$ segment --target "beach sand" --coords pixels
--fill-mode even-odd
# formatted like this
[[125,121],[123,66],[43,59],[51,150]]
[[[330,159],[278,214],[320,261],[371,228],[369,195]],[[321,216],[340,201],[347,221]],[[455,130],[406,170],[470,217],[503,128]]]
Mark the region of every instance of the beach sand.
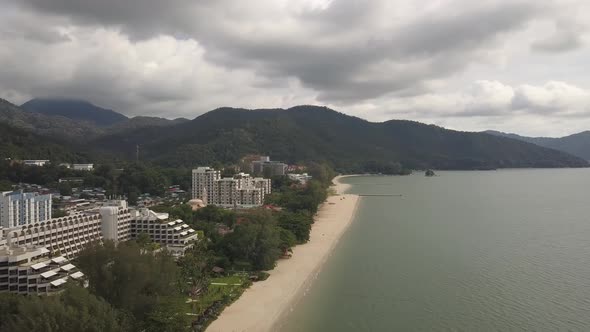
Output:
[[322,265],[327,259],[338,241],[353,220],[359,198],[357,195],[343,194],[350,186],[339,182],[340,176],[334,179],[336,191],[339,195],[331,196],[320,208],[313,224],[309,243],[293,247],[293,258],[279,260],[276,267],[270,272],[270,276],[267,280],[255,283],[235,302],[224,310],[218,318],[207,328],[207,332],[232,332],[237,331],[260,332],[278,330],[277,325],[282,316],[288,313],[299,299],[308,291],[312,281],[317,277]]

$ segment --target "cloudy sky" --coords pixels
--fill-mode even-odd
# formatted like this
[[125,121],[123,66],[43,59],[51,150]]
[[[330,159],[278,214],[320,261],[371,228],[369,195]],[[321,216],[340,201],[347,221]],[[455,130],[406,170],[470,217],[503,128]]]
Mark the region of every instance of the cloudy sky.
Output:
[[495,129],[529,135],[557,136],[590,129],[590,0],[574,0],[236,0],[1,0],[0,5],[0,97],[19,104],[35,96],[59,96],[83,99],[128,115],[150,115],[191,118],[220,106],[255,108],[284,108],[300,104],[326,105],[342,112],[375,121],[394,119],[411,119],[461,130]]

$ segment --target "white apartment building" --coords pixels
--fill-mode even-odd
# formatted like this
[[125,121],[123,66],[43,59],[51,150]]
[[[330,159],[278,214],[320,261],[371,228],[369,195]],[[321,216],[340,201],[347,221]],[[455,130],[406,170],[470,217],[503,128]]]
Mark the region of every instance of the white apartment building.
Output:
[[33,246],[20,246],[15,247],[4,245],[0,247],[0,292],[6,292],[30,295],[46,295],[52,293],[61,291],[65,283],[69,280],[79,281],[82,285],[87,286],[85,279],[84,274],[81,272],[63,256],[50,257],[50,251],[43,247]]
[[231,178],[224,178],[216,181],[213,188],[213,193],[212,198],[209,204],[215,205],[223,207],[232,207],[238,204],[237,200],[237,194],[241,181]]
[[263,190],[259,188],[248,187],[246,188],[242,188],[238,190],[236,201],[238,201],[240,207],[252,207],[259,206],[263,205],[264,201]]
[[197,240],[197,232],[180,219],[170,220],[168,213],[158,213],[148,209],[133,210],[133,216],[131,226],[131,234],[134,239],[143,232],[149,235],[152,241],[160,244],[165,247],[174,256],[178,257],[183,255],[186,250],[192,247],[192,242]]
[[94,164],[72,164],[72,169],[74,170],[91,171],[94,169]]
[[210,204],[228,208],[248,208],[263,205],[265,196],[271,192],[271,179],[253,178],[248,174],[243,173],[239,173],[230,178],[225,178],[217,180],[213,187],[213,193],[210,202]]
[[264,200],[264,197],[272,192],[272,186],[271,179],[267,179],[258,177],[259,178],[253,178],[252,180],[252,184],[254,187],[262,190],[262,195]]
[[2,227],[9,228],[51,220],[52,214],[52,198],[50,194],[46,195],[40,195],[36,193],[25,193],[16,191],[14,192],[2,192],[0,198],[0,224]]
[[213,188],[217,180],[221,179],[221,172],[210,167],[199,167],[192,170],[192,199],[201,199],[206,205],[210,201],[213,195]]
[[23,161],[24,165],[31,166],[43,166],[49,163],[51,161],[49,160],[25,160]]

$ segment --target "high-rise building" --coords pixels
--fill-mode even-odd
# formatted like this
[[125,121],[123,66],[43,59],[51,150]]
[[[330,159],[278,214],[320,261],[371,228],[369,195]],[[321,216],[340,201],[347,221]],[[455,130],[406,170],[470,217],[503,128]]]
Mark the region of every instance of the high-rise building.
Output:
[[210,167],[200,167],[192,170],[192,199],[201,199],[206,204],[212,200],[213,193],[213,189],[216,181],[220,179],[221,175],[220,171],[214,169]]
[[262,198],[264,201],[264,196],[265,196],[271,193],[272,186],[271,185],[271,179],[259,178],[253,178],[252,181],[252,185],[256,188],[261,189]]
[[51,219],[52,215],[52,198],[50,194],[46,195],[40,195],[36,193],[25,193],[16,191],[14,192],[2,192],[0,198],[0,225],[5,228],[10,228],[35,223],[42,222]]

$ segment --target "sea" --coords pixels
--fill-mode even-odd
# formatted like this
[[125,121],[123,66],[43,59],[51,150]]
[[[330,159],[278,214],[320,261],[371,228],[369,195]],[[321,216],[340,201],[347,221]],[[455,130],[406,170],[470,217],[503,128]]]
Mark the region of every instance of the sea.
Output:
[[344,178],[344,182],[352,185],[349,193],[364,195],[387,195],[362,197],[353,223],[345,233],[307,293],[281,321],[280,331],[590,331],[590,169],[519,169],[491,171],[441,171],[431,178],[419,172],[409,176],[363,176]]

